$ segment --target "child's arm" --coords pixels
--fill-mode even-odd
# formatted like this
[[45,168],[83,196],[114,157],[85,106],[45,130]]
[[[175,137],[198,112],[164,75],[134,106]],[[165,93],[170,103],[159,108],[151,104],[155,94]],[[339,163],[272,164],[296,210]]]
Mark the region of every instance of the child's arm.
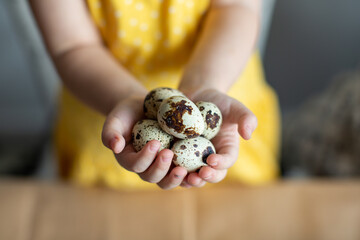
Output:
[[122,66],[116,61],[104,46],[98,33],[90,17],[84,0],[30,0],[30,3],[50,54],[59,74],[67,88],[76,96],[93,108],[106,115],[107,119],[103,131],[103,141],[106,146],[113,150],[119,163],[128,170],[138,173],[143,180],[157,183],[161,180],[160,187],[167,189],[178,186],[187,174],[185,168],[175,167],[168,175],[173,155],[172,151],[166,149],[156,155],[161,143],[155,140],[148,143],[139,153],[135,153],[130,143],[132,126],[142,117],[142,102],[147,92],[145,88]]
[[216,149],[218,154],[210,156],[207,161],[212,168],[208,167],[203,167],[199,173],[191,173],[184,181],[183,186],[200,186],[206,182],[220,182],[225,176],[228,168],[233,165],[237,158],[239,142],[239,134],[245,139],[249,139],[257,124],[256,117],[241,103],[225,95],[230,86],[237,80],[254,48],[259,27],[259,22],[260,0],[213,0],[212,4],[205,21],[203,29],[190,60],[185,70],[184,75],[179,88],[188,95],[195,101],[201,100],[213,102],[220,108],[223,114],[224,120],[222,128],[217,137],[212,140]]
[[75,95],[93,108],[104,114],[108,114],[115,106],[118,102],[133,95],[145,96],[147,91],[128,71],[115,61],[111,55],[103,45],[102,41],[96,29],[93,24],[87,9],[85,1],[81,0],[30,0],[31,6],[46,43],[48,50],[64,84]]

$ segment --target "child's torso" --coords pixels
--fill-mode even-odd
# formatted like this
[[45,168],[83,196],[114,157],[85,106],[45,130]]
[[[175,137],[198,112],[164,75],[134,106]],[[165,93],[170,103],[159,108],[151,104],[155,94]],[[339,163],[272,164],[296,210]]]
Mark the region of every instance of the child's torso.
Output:
[[105,43],[114,56],[141,81],[145,82],[150,79],[158,79],[164,77],[171,79],[173,74],[178,75],[180,70],[186,62],[194,45],[204,15],[209,6],[209,0],[87,0],[90,11],[93,18],[102,35]]

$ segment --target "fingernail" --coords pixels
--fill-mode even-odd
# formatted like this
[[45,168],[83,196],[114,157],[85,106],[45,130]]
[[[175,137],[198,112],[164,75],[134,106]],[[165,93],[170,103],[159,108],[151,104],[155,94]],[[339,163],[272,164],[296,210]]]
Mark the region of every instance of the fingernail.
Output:
[[113,138],[111,141],[110,145],[111,149],[114,153],[117,153],[117,148],[116,150],[118,139],[117,138]]
[[180,178],[182,176],[175,174],[174,177],[176,178]]
[[248,139],[250,139],[253,132],[253,129],[248,125],[245,126],[245,131],[247,135]]
[[214,167],[218,165],[218,162],[217,161],[213,159],[209,159],[207,162],[210,166]]
[[167,163],[171,161],[173,159],[171,157],[167,156],[161,156],[161,161],[165,163]]
[[155,142],[157,143],[152,143],[150,146],[150,151],[155,152],[157,152],[160,146],[159,147],[159,143]]

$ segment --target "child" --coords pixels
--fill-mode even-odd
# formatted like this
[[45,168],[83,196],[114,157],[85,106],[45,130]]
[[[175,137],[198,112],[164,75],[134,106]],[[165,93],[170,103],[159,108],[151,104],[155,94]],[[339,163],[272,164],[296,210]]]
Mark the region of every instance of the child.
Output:
[[[31,5],[49,52],[66,88],[62,92],[60,115],[56,133],[56,139],[62,176],[83,184],[105,184],[116,188],[145,187],[157,185],[164,189],[171,189],[180,185],[184,187],[202,187],[206,182],[215,183],[224,179],[254,184],[276,179],[279,123],[276,96],[263,79],[258,53],[251,54],[258,34],[260,0],[61,0],[30,0]],[[184,168],[171,166],[173,152],[166,149],[157,154],[159,141],[151,141],[137,154],[132,147],[130,135],[132,127],[136,121],[142,118],[142,101],[149,90],[164,86],[177,88],[195,102],[201,100],[215,103],[222,111],[224,120],[220,133],[212,140],[217,152],[206,159],[209,166],[201,168],[199,172],[188,174]],[[240,135],[244,140],[253,139],[239,145]],[[102,130],[102,143],[114,153],[102,147],[100,136]],[[245,105],[254,111],[254,115]],[[253,133],[258,124],[257,132]]]

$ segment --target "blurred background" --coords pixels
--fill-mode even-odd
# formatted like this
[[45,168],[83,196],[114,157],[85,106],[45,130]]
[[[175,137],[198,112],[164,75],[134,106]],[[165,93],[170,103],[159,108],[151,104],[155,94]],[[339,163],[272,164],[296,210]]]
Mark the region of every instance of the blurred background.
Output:
[[[355,71],[360,61],[360,13],[360,0],[320,0],[316,1],[306,0],[301,1],[291,0],[264,0],[263,23],[259,44],[260,51],[263,57],[266,76],[269,83],[277,91],[282,109],[284,126],[284,148],[290,149],[293,155],[302,150],[294,150],[293,145],[298,143],[290,138],[299,132],[298,126],[309,128],[306,121],[299,122],[296,126],[288,124],[292,116],[299,116],[302,105],[328,88],[334,77],[345,71]],[[56,114],[56,98],[59,85],[58,77],[51,64],[45,51],[26,2],[22,0],[1,0],[0,5],[0,157],[0,174],[21,175],[34,175],[39,178],[54,179],[56,171],[51,140],[51,131]],[[285,175],[310,175],[319,172],[309,173],[301,170],[307,163],[297,164],[302,159],[293,159],[285,149],[281,160],[290,164],[283,164]],[[351,149],[356,148],[360,145],[358,141]],[[345,171],[346,175],[354,175],[354,170],[349,174]],[[305,141],[312,136],[304,136]],[[357,160],[355,166],[360,167]],[[357,113],[360,108],[354,108]],[[325,175],[331,174],[325,171]]]

